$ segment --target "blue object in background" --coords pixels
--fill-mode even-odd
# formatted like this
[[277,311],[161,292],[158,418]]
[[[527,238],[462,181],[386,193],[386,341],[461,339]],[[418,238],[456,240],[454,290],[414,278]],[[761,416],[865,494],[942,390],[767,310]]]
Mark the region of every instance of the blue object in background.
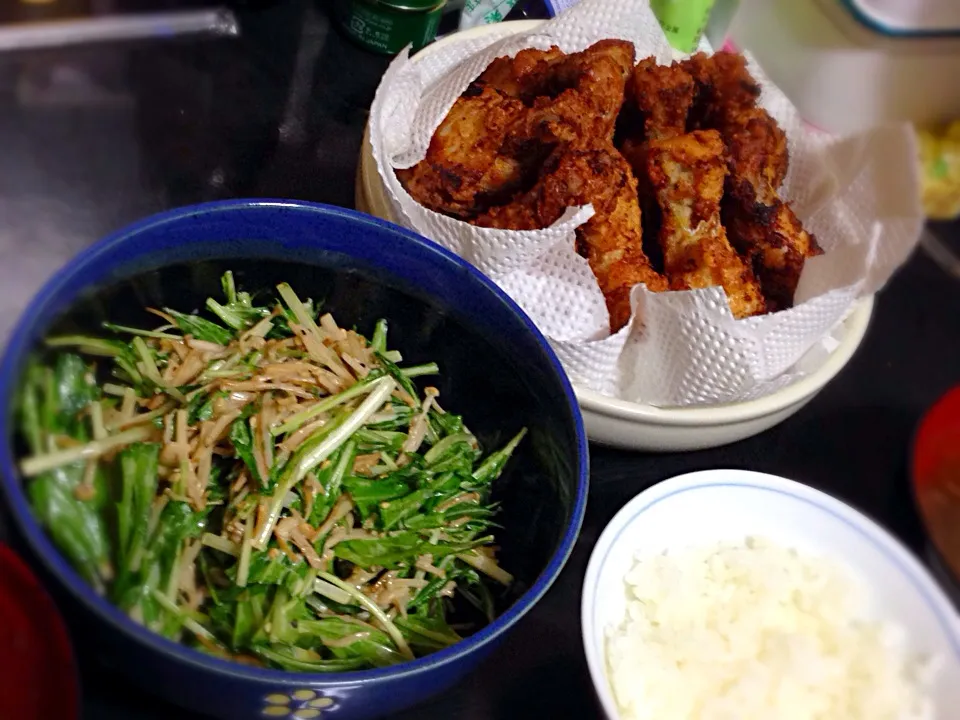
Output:
[[520,20],[548,19],[555,16],[557,11],[552,5],[550,0],[520,0],[506,17],[505,21]]
[[872,3],[861,0],[836,0],[836,2],[858,22],[869,30],[880,35],[895,38],[960,38],[960,28],[955,24],[960,17],[960,13],[952,13],[952,23],[946,19],[946,12],[940,12],[943,17],[935,19],[937,14],[933,8],[924,6],[923,0],[915,0],[911,3],[901,3],[907,8],[899,18],[883,12],[896,8],[896,5],[884,7],[886,3]]
[[526,0],[526,2],[521,0],[514,9],[507,17],[506,20],[527,19],[546,19],[553,18],[561,12],[577,4],[580,0]]

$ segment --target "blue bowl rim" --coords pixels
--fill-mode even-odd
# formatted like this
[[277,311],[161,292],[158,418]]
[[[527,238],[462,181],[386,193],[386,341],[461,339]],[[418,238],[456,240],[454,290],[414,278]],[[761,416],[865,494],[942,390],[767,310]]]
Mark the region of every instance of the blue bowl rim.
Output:
[[284,686],[357,686],[416,675],[465,658],[468,654],[496,640],[515,624],[542,598],[561,572],[576,542],[584,518],[589,484],[589,464],[587,440],[579,407],[571,384],[552,347],[522,309],[492,281],[471,264],[436,243],[398,225],[352,210],[317,203],[269,199],[247,199],[210,202],[180,207],[143,218],[86,247],[65,264],[36,293],[15,326],[0,362],[0,396],[11,398],[18,379],[16,373],[20,358],[31,349],[28,341],[33,325],[28,307],[51,302],[68,279],[93,263],[108,248],[130,241],[143,232],[200,215],[269,208],[337,216],[403,237],[420,251],[434,254],[465,272],[503,302],[536,338],[562,387],[574,420],[578,454],[577,489],[571,520],[556,550],[534,584],[501,615],[477,633],[443,650],[410,661],[378,669],[337,673],[300,673],[250,666],[208,655],[168,639],[140,625],[95,592],[66,561],[30,511],[7,439],[13,430],[8,408],[0,408],[0,483],[15,523],[44,564],[88,609],[127,636],[154,651],[167,655],[185,664],[238,679]]

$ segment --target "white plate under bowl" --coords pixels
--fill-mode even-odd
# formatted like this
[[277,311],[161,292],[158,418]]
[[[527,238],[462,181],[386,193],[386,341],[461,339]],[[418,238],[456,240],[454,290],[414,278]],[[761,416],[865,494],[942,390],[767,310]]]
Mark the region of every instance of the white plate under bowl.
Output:
[[[839,344],[822,365],[799,381],[770,395],[751,401],[699,407],[663,408],[615,399],[574,384],[590,441],[626,449],[657,452],[686,451],[716,447],[753,436],[778,424],[801,409],[846,365],[858,348],[867,329],[873,308],[873,297],[860,299],[836,334]],[[364,136],[357,172],[355,202],[357,209],[390,221],[396,221],[374,159],[367,129]],[[489,34],[504,35],[530,31],[542,21],[517,21],[479,27],[445,37],[420,51],[413,59],[421,58],[446,45]]]
[[653,486],[628,502],[606,527],[592,551],[583,586],[581,608],[583,642],[591,678],[606,715],[613,720],[620,717],[608,682],[605,658],[605,633],[609,627],[619,625],[624,616],[627,601],[624,578],[639,550],[645,554],[761,536],[804,553],[824,555],[844,564],[869,590],[868,619],[892,621],[906,631],[908,652],[943,659],[942,667],[931,694],[941,720],[955,717],[960,703],[960,618],[942,590],[918,561],[896,539],[869,518],[840,501],[807,486],[775,476],[739,470],[711,470],[676,477]]

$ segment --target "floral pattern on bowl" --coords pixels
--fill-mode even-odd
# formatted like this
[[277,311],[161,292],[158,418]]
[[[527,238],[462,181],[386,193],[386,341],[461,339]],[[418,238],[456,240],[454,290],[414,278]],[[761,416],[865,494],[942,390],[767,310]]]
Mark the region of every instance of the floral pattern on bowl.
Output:
[[313,720],[322,716],[322,711],[334,705],[334,699],[324,696],[312,689],[305,688],[288,692],[278,692],[267,695],[263,700],[264,706],[260,715],[269,718],[288,718],[292,720]]

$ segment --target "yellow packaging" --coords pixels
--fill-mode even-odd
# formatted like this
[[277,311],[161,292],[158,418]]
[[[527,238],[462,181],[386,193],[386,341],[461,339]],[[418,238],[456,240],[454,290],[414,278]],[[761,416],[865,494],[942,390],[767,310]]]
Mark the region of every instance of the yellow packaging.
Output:
[[960,217],[960,121],[956,121],[945,127],[933,129],[918,129],[920,151],[922,200],[924,210],[928,218],[936,220],[948,220]]

